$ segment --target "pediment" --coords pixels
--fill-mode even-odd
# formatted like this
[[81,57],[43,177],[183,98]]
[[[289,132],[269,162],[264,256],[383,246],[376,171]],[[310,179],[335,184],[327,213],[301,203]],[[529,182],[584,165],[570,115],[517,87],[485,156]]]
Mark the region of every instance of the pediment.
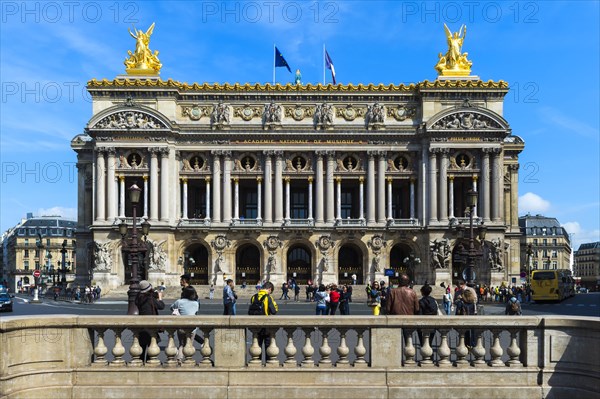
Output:
[[433,117],[425,124],[428,131],[507,131],[511,128],[503,117],[496,113],[487,109],[478,107],[466,107],[462,107],[452,108],[441,112]]
[[129,130],[133,129],[140,130],[161,130],[170,129],[170,124],[164,116],[151,108],[140,106],[125,106],[119,105],[108,109],[94,116],[88,123],[88,129],[95,130]]

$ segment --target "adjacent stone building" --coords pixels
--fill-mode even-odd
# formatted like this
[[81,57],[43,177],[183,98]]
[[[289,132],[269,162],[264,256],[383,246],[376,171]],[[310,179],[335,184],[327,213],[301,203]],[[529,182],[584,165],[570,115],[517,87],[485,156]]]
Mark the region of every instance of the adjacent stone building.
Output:
[[[355,273],[360,283],[383,278],[385,269],[393,269],[393,273],[408,272],[416,283],[448,281],[462,277],[468,237],[466,210],[466,194],[471,188],[480,194],[474,217],[477,228],[485,224],[488,235],[476,239],[478,282],[495,284],[520,274],[520,236],[517,205],[519,156],[525,145],[522,139],[512,134],[509,123],[503,118],[503,100],[509,89],[505,82],[482,81],[476,76],[441,76],[436,80],[407,85],[219,84],[190,84],[160,79],[142,63],[138,72],[111,80],[91,80],[88,84],[93,114],[83,133],[72,139],[72,148],[77,152],[79,177],[78,255],[81,277],[92,270],[95,281],[111,288],[128,283],[131,273],[117,227],[123,221],[131,224],[132,210],[127,189],[135,183],[143,190],[137,214],[151,225],[141,277],[176,285],[182,271],[193,274],[193,284],[221,284],[225,276],[253,284],[266,278],[278,283],[295,276],[297,281],[349,282]],[[132,69],[137,59],[132,54],[126,65]]]
[[[64,278],[65,282],[72,282],[74,278],[74,271],[77,267],[75,231],[76,221],[68,220],[59,216],[44,216],[34,217],[30,212],[25,219],[7,231],[2,242],[4,265],[4,276],[11,290],[16,292],[36,283],[32,275],[35,270],[40,270],[41,274],[39,283],[43,286],[51,286],[55,283],[59,284]],[[63,267],[63,248],[65,255],[64,259],[65,273],[60,274]],[[89,281],[91,276],[87,275],[85,279]]]
[[574,275],[580,278],[580,285],[589,288],[597,287],[600,283],[600,241],[596,241],[598,242],[586,243],[580,245],[574,256]]
[[[567,269],[571,269],[571,255],[572,251],[569,236],[567,232],[560,224],[556,218],[539,215],[532,215],[528,214],[519,218],[519,225],[523,234],[521,242],[521,263],[523,267],[523,271],[526,272],[528,263],[531,270],[542,269],[548,270]],[[532,251],[530,260],[527,259],[527,249],[530,244]]]

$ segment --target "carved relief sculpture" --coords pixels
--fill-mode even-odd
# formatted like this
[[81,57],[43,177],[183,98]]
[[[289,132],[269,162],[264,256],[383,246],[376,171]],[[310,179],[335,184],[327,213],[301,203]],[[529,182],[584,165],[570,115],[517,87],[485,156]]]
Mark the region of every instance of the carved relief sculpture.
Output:
[[384,121],[384,106],[376,102],[375,104],[368,106],[367,112],[365,118],[366,125],[368,130],[381,130],[385,128]]
[[214,106],[213,111],[211,115],[211,126],[212,130],[219,130],[228,129],[230,122],[230,108],[228,104],[221,102]]
[[273,102],[272,103],[265,105],[263,115],[263,130],[274,129],[278,129],[281,127],[282,111],[282,106]]
[[317,105],[315,109],[314,117],[315,125],[316,130],[329,130],[333,129],[334,108],[330,104],[325,103]]
[[125,111],[114,113],[98,121],[92,128],[95,129],[163,129],[167,127],[164,124],[154,117],[143,112]]
[[110,272],[112,267],[112,251],[110,242],[102,243],[95,241],[94,244],[94,267],[95,271],[102,272]]
[[439,241],[436,239],[430,243],[431,263],[432,267],[436,269],[448,268],[450,263],[450,247],[447,239],[443,239]]
[[149,251],[149,260],[148,265],[149,271],[165,271],[167,264],[167,254],[165,248],[166,240],[159,242],[148,239],[147,244]]

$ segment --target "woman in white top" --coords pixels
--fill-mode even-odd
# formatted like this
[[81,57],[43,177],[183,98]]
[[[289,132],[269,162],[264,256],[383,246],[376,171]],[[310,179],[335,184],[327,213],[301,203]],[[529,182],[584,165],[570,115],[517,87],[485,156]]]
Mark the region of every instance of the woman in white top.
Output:
[[[191,286],[183,288],[182,294],[182,298],[175,301],[171,306],[172,314],[185,316],[192,315],[196,315],[199,309],[199,302],[195,299],[197,296],[196,290]],[[177,334],[179,343],[179,347],[177,357],[178,360],[183,360],[183,347],[185,346],[186,338],[185,330],[178,329]],[[196,330],[194,330],[193,336],[196,337]]]

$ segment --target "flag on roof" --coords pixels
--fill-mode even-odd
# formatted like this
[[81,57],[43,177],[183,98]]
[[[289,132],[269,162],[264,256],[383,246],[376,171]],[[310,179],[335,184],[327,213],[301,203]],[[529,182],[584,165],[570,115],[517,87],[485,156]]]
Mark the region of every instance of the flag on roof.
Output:
[[277,47],[275,47],[275,67],[286,67],[291,74],[291,70],[289,65]]
[[325,51],[325,65],[327,69],[331,70],[332,78],[334,86],[336,83],[335,69],[332,61],[327,51]]

